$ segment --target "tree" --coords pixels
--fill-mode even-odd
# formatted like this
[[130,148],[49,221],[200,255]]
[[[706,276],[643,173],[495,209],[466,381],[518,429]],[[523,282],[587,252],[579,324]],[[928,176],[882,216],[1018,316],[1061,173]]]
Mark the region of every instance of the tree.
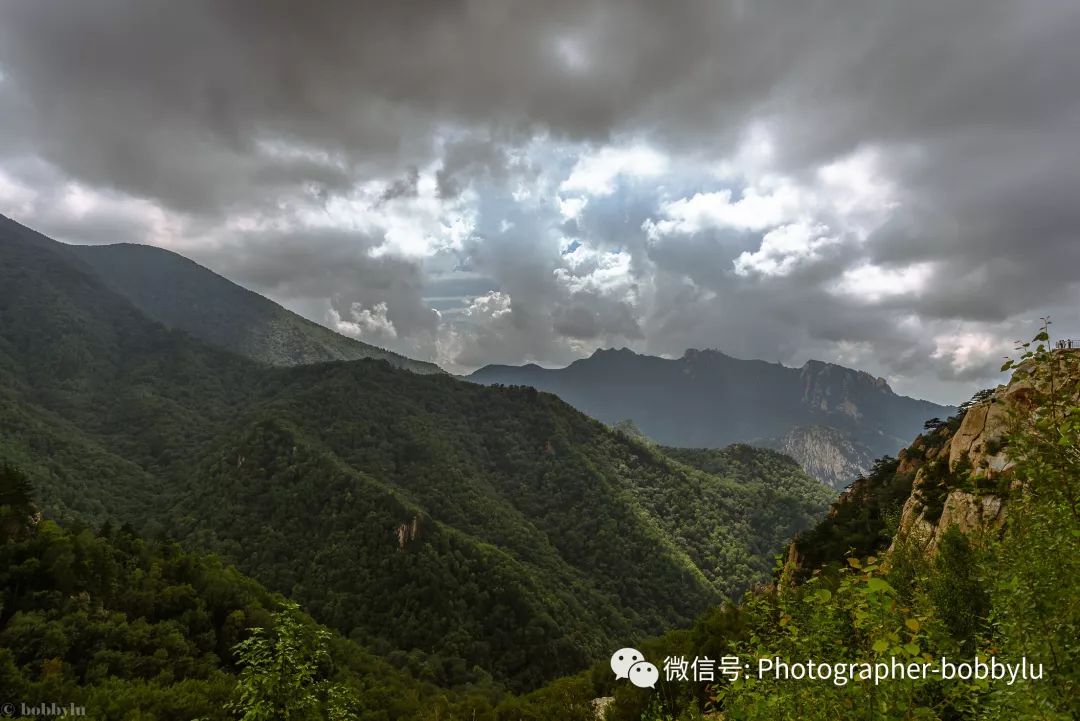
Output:
[[241,721],[261,721],[323,719],[342,721],[358,718],[350,709],[356,703],[350,689],[321,677],[323,669],[329,665],[328,645],[331,634],[327,630],[304,625],[297,603],[286,601],[274,616],[274,636],[261,628],[252,629],[252,636],[233,647],[242,668],[237,686],[237,698],[228,708],[241,714]]
[[32,489],[30,481],[25,474],[15,467],[5,463],[0,466],[0,505],[6,505],[14,507],[29,506],[32,501]]
[[19,536],[29,527],[36,512],[33,502],[33,492],[31,484],[26,475],[16,467],[3,463],[0,467],[0,541]]

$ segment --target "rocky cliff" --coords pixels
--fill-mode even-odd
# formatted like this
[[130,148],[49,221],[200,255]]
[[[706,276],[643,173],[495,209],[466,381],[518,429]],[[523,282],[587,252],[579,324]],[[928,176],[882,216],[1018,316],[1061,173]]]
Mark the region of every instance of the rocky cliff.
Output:
[[854,479],[868,472],[876,455],[868,446],[853,439],[850,435],[830,426],[813,425],[794,427],[779,438],[765,441],[757,441],[756,444],[780,451],[796,459],[806,472],[835,488],[841,488]]
[[912,492],[904,505],[895,539],[907,538],[921,545],[930,553],[936,550],[944,533],[953,526],[970,537],[999,532],[1007,520],[1009,497],[1020,490],[1020,482],[1010,477],[1014,462],[1010,455],[1008,436],[1012,424],[1041,411],[1038,399],[1052,384],[1077,373],[1077,357],[1056,353],[1054,367],[1059,376],[1053,380],[1045,370],[1031,378],[1032,364],[1023,365],[1010,382],[982,395],[966,411],[955,431],[940,427],[936,432],[948,436],[939,447],[928,448],[923,436],[900,454],[899,472],[913,472]]
[[[1023,490],[1013,471],[1022,448],[1009,446],[1015,424],[1022,423],[1030,430],[1044,423],[1056,405],[1080,395],[1080,353],[1055,351],[1051,361],[1037,365],[1041,369],[1033,381],[1034,362],[1023,362],[1008,384],[979,393],[950,417],[927,420],[923,432],[894,458],[879,458],[838,497],[820,524],[797,537],[789,550],[789,562],[798,568],[800,576],[849,556],[864,557],[890,551],[898,539],[908,539],[926,553],[935,553],[946,531],[953,526],[973,538],[1000,532],[1008,517],[1010,500]],[[804,443],[803,457],[807,448],[817,448],[826,464],[836,459],[816,445],[811,432],[804,437],[791,436],[790,443]],[[1047,400],[1052,395],[1057,399],[1053,405]]]

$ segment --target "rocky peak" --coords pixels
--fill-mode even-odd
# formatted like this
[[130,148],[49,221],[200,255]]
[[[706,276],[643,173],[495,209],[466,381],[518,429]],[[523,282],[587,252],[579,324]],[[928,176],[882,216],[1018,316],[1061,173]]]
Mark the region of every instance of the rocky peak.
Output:
[[731,357],[716,349],[707,348],[703,349],[688,348],[684,353],[683,359],[688,361],[718,359],[725,359]]
[[818,411],[841,413],[857,420],[863,415],[859,402],[864,396],[882,394],[892,394],[892,390],[884,378],[876,378],[868,373],[816,360],[808,360],[800,370],[800,379],[803,391],[802,402],[808,407]]
[[625,347],[618,348],[597,348],[589,358],[622,357],[631,357],[639,355],[629,348]]

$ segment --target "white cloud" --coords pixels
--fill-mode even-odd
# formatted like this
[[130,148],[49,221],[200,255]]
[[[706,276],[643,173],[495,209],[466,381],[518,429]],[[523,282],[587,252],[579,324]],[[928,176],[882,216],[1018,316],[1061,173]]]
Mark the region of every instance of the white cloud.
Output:
[[496,320],[512,314],[512,299],[509,294],[499,291],[490,291],[485,294],[474,298],[462,314],[471,321]]
[[816,171],[817,191],[825,205],[839,217],[843,218],[850,230],[857,232],[863,237],[880,225],[899,205],[897,187],[882,170],[883,161],[879,152],[870,148],[864,148],[850,155],[823,166]]
[[762,123],[752,122],[744,132],[734,153],[729,157],[721,159],[714,167],[713,174],[717,178],[728,181],[741,178],[756,177],[764,177],[775,172],[774,163],[776,156],[776,148],[773,136]]
[[31,215],[34,209],[34,202],[37,197],[37,193],[14,178],[0,170],[0,212],[8,216],[23,217]]
[[932,358],[946,362],[956,376],[961,377],[968,375],[978,376],[984,375],[1001,363],[1004,357],[1011,355],[1014,345],[997,334],[981,330],[958,330],[957,332],[940,334],[934,337],[934,348]]
[[737,201],[732,201],[733,192],[728,189],[712,192],[698,193],[690,197],[666,203],[661,206],[661,214],[666,218],[659,221],[646,221],[645,228],[651,238],[677,233],[690,234],[710,229],[761,230],[795,220],[803,213],[806,200],[798,189],[787,183],[782,183],[771,189],[748,187]]
[[574,219],[578,217],[587,205],[589,199],[581,197],[576,197],[564,198],[560,196],[557,200],[560,212],[564,219]]
[[569,176],[560,186],[560,190],[565,191],[586,193],[593,196],[608,196],[616,191],[616,180],[621,176],[640,178],[654,177],[665,173],[669,166],[669,158],[648,146],[638,144],[624,147],[607,146],[581,157],[574,166]]
[[[732,159],[721,163],[720,175],[732,182],[741,181],[743,188],[737,200],[731,188],[696,193],[692,196],[665,202],[660,205],[660,220],[647,220],[644,227],[652,238],[673,234],[690,234],[712,229],[748,231],[759,231],[796,221],[827,222],[843,221],[846,230],[864,237],[883,222],[898,205],[896,187],[881,171],[880,155],[872,149],[864,149],[815,169],[812,183],[773,173],[764,160],[771,152],[770,140],[758,129],[737,150]],[[737,174],[736,162],[743,157],[750,158]]]
[[37,163],[32,171],[38,182],[28,181],[13,174],[0,171],[0,213],[30,223],[37,229],[65,242],[96,243],[138,242],[183,250],[183,217],[169,212],[150,201],[106,190],[100,190],[69,180],[58,184],[42,183],[41,178],[54,179],[54,170],[46,164]]
[[386,181],[371,181],[356,185],[350,192],[333,196],[325,202],[301,206],[296,213],[296,221],[302,227],[348,229],[383,240],[372,251],[372,256],[397,255],[409,258],[424,258],[446,249],[458,249],[475,228],[475,193],[469,189],[450,200],[439,197],[434,176],[435,167],[420,172],[415,195],[386,199],[384,195],[388,186]]
[[344,319],[337,311],[332,308],[327,312],[327,322],[331,328],[344,335],[358,339],[369,340],[385,340],[397,338],[397,332],[393,323],[388,317],[388,304],[384,301],[376,304],[370,308],[364,308],[359,302],[351,305],[348,319]]
[[823,249],[840,241],[837,237],[828,235],[828,229],[823,226],[810,226],[796,223],[781,226],[765,234],[758,251],[742,253],[734,262],[735,273],[742,276],[758,275],[768,277],[780,277],[788,275],[800,264],[816,260]]
[[585,245],[580,245],[562,256],[568,267],[554,269],[554,276],[561,285],[572,293],[590,291],[609,296],[617,296],[622,300],[633,300],[634,281],[631,272],[632,256],[626,251],[604,251],[591,249]]
[[[733,260],[735,272],[741,276],[779,277],[788,275],[798,266],[824,258],[823,250],[844,238],[859,243],[888,220],[898,206],[896,186],[880,171],[883,164],[879,152],[865,148],[816,168],[806,179],[778,175],[771,166],[775,142],[761,124],[751,126],[730,159],[721,162],[715,175],[743,185],[739,195],[731,188],[698,192],[690,196],[660,203],[658,217],[647,219],[641,226],[652,243],[657,243],[670,236],[691,235],[712,230],[763,233],[758,250],[744,252]],[[926,271],[914,269],[894,278],[879,278],[863,270],[856,270],[835,283],[836,292],[881,297],[874,287],[895,288],[899,293],[913,290]]]
[[831,289],[838,294],[852,296],[857,299],[872,303],[896,296],[919,294],[926,286],[934,271],[934,263],[922,262],[899,268],[888,268],[868,263],[846,269]]

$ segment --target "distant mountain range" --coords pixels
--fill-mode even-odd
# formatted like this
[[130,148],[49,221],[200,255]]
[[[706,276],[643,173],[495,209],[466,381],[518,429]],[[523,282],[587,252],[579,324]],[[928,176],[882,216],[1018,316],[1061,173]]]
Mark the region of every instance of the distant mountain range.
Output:
[[335,360],[382,359],[396,366],[418,373],[443,373],[437,365],[413,359],[342,335],[308,320],[180,255],[154,246],[131,244],[65,246],[67,251],[86,263],[105,284],[123,296],[147,316],[170,327],[183,330],[196,337],[263,363],[280,366],[297,365]]
[[[797,459],[806,471],[838,489],[869,469],[874,458],[897,451],[928,417],[949,415],[956,409],[894,395],[883,380],[839,366],[811,361],[798,370],[759,361],[742,361],[715,351],[690,351],[676,362],[610,349],[556,371],[537,367],[486,366],[468,377],[478,382],[528,385],[555,393],[587,414],[608,423],[631,418],[647,436],[664,445],[715,448],[742,441],[782,451]],[[444,373],[441,368],[342,335],[306,319],[174,252],[144,244],[61,246],[89,267],[98,278],[153,320],[262,363],[283,367],[337,360],[380,359],[415,373]]]
[[650,439],[667,446],[713,448],[741,442],[777,449],[794,457],[806,471],[828,484],[840,489],[868,470],[876,457],[895,453],[921,429],[925,419],[950,416],[957,409],[895,394],[884,379],[837,365],[811,360],[798,369],[758,360],[741,360],[714,350],[688,350],[681,359],[669,359],[639,354],[626,349],[601,350],[562,369],[545,369],[533,364],[522,366],[488,365],[466,377],[481,384],[523,385],[554,393],[583,412],[610,425],[629,419]]

